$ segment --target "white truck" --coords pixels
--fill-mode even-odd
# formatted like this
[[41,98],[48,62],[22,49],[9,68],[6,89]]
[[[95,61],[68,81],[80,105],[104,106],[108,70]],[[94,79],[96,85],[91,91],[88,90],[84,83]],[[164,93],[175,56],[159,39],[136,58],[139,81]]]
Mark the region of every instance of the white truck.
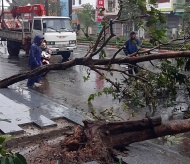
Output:
[[30,46],[35,35],[39,34],[44,36],[45,41],[46,40],[48,48],[50,49],[51,55],[62,55],[63,59],[67,59],[70,55],[73,50],[77,48],[76,41],[76,34],[73,30],[71,25],[71,21],[69,17],[51,16],[46,16],[44,6],[40,4],[29,6],[14,6],[11,12],[3,11],[0,18],[1,22],[0,35],[1,41],[7,41],[7,49],[9,54],[14,56],[18,55],[21,49],[22,49],[29,53]]

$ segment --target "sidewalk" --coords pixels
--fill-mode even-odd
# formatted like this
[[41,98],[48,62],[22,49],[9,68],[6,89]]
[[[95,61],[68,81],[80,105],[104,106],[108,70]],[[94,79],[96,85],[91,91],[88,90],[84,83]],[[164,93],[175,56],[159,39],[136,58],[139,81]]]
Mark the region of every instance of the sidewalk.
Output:
[[24,130],[22,129],[22,125],[33,124],[38,127],[38,128],[43,129],[48,127],[57,126],[56,122],[54,121],[55,119],[64,118],[70,121],[80,125],[83,125],[82,120],[86,118],[83,116],[77,113],[73,110],[69,108],[59,104],[36,92],[36,91],[26,88],[11,88],[13,89],[8,88],[6,89],[1,89],[0,92],[0,129],[2,134],[19,133],[24,133]]

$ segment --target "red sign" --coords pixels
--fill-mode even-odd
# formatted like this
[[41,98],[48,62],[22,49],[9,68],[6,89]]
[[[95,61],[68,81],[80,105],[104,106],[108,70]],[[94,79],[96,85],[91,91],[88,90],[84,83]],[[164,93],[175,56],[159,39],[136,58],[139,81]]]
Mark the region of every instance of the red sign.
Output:
[[96,11],[95,18],[96,22],[102,22],[104,18],[104,11],[101,10],[104,8],[104,0],[97,0]]

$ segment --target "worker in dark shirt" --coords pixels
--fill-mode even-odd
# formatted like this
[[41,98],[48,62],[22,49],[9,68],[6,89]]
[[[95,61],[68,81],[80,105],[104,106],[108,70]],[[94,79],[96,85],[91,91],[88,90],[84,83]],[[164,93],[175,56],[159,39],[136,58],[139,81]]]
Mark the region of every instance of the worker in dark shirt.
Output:
[[[130,39],[129,39],[125,42],[124,49],[123,49],[126,56],[130,55],[138,51],[138,46],[141,46],[141,42],[136,38],[136,34],[135,32],[131,32],[130,35]],[[129,68],[128,72],[130,73],[128,74],[133,74],[133,69],[136,74],[138,73],[138,66],[136,64],[132,64],[134,65],[132,66],[127,67]]]

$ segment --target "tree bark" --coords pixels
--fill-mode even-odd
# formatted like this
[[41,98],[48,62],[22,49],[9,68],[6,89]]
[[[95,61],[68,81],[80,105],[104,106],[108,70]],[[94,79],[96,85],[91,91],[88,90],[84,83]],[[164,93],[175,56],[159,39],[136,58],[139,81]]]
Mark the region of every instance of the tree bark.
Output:
[[171,52],[160,54],[156,54],[152,55],[142,56],[134,58],[124,57],[126,58],[115,58],[114,60],[112,59],[93,59],[86,57],[80,58],[76,58],[70,61],[63,63],[57,64],[53,64],[42,66],[34,70],[27,72],[11,76],[0,81],[0,88],[5,88],[13,84],[26,79],[32,76],[34,76],[47,71],[52,70],[64,70],[71,67],[78,65],[89,66],[101,65],[118,64],[127,63],[131,64],[136,63],[153,60],[158,59],[163,59],[181,57],[190,57],[190,51],[182,51],[178,52]]
[[93,122],[94,121],[84,121],[84,125],[85,134],[88,139],[94,138],[97,134],[101,134],[101,138],[103,141],[107,146],[116,147],[120,147],[128,145],[132,143],[151,139],[168,135],[172,135],[180,133],[182,133],[190,131],[190,119],[184,120],[178,120],[172,121],[165,123],[161,123],[161,118],[159,117],[155,117],[157,118],[146,118],[141,120],[122,122],[113,122],[109,123],[97,121]]
[[64,139],[61,143],[63,150],[63,159],[68,159],[68,163],[73,162],[71,158],[76,159],[82,163],[82,162],[86,161],[85,159],[91,160],[95,160],[100,159],[101,162],[106,161],[112,162],[111,161],[116,158],[114,156],[116,155],[113,150],[115,148],[123,148],[128,145],[132,143],[151,139],[167,135],[172,135],[186,132],[190,131],[190,119],[184,120],[178,120],[162,123],[160,117],[154,118],[147,118],[140,120],[121,122],[92,121],[87,121],[89,120],[84,121],[84,127],[77,127],[74,132],[74,135],[69,136]]

